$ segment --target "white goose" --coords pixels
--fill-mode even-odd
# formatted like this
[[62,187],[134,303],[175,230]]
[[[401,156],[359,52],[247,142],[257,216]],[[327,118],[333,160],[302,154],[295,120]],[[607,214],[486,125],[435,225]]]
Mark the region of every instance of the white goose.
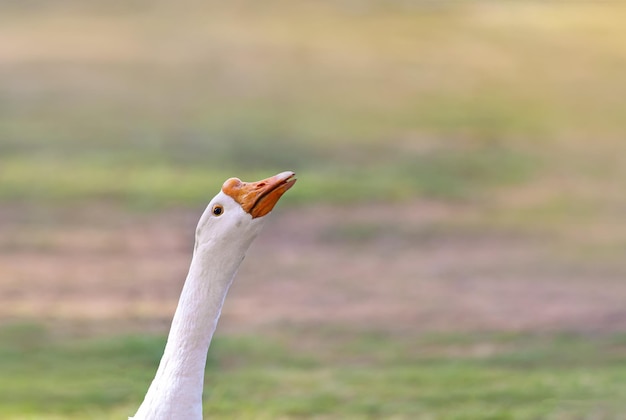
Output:
[[156,374],[142,403],[132,420],[202,420],[202,396],[207,353],[228,290],[248,248],[261,229],[265,216],[271,211],[280,198],[296,181],[294,172],[284,172],[267,179],[252,183],[243,182],[236,178],[231,178],[224,183],[221,190],[211,201],[200,219],[197,227],[194,251],[189,270],[172,323],[166,346]]

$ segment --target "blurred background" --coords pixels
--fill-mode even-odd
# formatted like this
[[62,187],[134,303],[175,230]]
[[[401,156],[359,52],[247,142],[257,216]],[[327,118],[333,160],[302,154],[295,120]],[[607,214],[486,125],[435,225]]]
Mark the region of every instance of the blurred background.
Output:
[[315,1],[55,1],[1,1],[0,5],[0,416],[4,419],[123,419],[135,412],[155,372],[190,259],[196,220],[227,177],[254,181],[285,170],[297,171],[299,182],[279,203],[244,263],[228,297],[208,361],[204,412],[212,418],[615,419],[626,417],[626,194],[626,6],[618,2],[329,0]]

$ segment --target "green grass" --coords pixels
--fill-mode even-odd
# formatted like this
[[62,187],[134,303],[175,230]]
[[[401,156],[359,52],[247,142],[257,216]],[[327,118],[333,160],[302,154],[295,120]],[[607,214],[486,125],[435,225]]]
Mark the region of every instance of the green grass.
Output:
[[[282,199],[288,203],[399,201],[425,197],[481,203],[472,226],[445,221],[426,230],[394,232],[415,241],[460,232],[471,240],[476,231],[559,231],[577,261],[589,258],[592,247],[621,261],[625,243],[617,228],[623,224],[626,134],[626,8],[617,2],[507,1],[420,1],[366,0],[360,2],[279,0],[220,2],[187,0],[175,3],[139,0],[116,2],[34,0],[0,4],[2,39],[11,48],[0,48],[0,201],[25,203],[41,209],[87,201],[111,201],[133,209],[201,205],[213,196],[225,178],[259,179],[290,168],[299,174],[298,186]],[[626,413],[626,352],[622,335],[512,334],[382,334],[320,329],[280,332],[272,336],[218,336],[209,356],[205,409],[215,418],[245,418],[567,419],[619,419]],[[165,338],[139,335],[93,339],[62,338],[37,324],[0,327],[0,419],[122,419],[135,411],[156,369]],[[331,240],[339,235],[357,243],[379,235],[386,226],[366,223],[345,226],[327,234]]]
[[[345,202],[370,200],[375,201],[407,199],[419,194],[444,198],[460,198],[477,195],[472,189],[518,182],[526,178],[535,166],[530,158],[505,150],[478,150],[464,152],[434,152],[426,156],[383,156],[365,167],[358,165],[342,165],[338,162],[327,162],[325,167],[316,168],[305,166],[298,170],[298,165],[278,164],[273,168],[296,168],[301,181],[288,200],[312,202]],[[108,199],[134,206],[195,205],[206,202],[221,185],[229,173],[221,164],[202,166],[198,164],[179,165],[156,161],[148,162],[138,159],[132,163],[101,160],[102,156],[86,161],[67,159],[16,156],[3,159],[3,182],[0,188],[0,195],[6,199],[17,200],[46,200],[51,203],[72,200]],[[242,168],[232,172],[245,180],[261,179],[274,173],[267,170]]]
[[74,200],[108,199],[145,208],[203,203],[228,176],[252,179],[292,168],[301,175],[300,186],[288,198],[296,201],[404,200],[419,197],[486,199],[502,189],[537,185],[566,173],[573,184],[618,185],[624,180],[623,143],[626,82],[623,38],[626,9],[617,3],[517,2],[412,2],[365,1],[358,7],[345,2],[269,1],[261,8],[248,0],[230,4],[189,1],[173,10],[166,2],[147,3],[139,0],[122,4],[64,1],[51,8],[38,1],[25,8],[10,4],[0,6],[0,24],[12,48],[3,52],[0,90],[0,199],[61,204]]
[[[212,418],[331,418],[541,419],[620,418],[626,410],[626,349],[623,335],[525,334],[417,334],[397,335],[336,329],[312,328],[305,331],[286,330],[271,336],[218,336],[209,352],[204,412]],[[3,327],[0,331],[0,417],[9,419],[93,418],[97,419],[122,418],[136,410],[156,368],[164,343],[164,337],[139,335],[93,339],[61,338],[42,326],[17,324]]]

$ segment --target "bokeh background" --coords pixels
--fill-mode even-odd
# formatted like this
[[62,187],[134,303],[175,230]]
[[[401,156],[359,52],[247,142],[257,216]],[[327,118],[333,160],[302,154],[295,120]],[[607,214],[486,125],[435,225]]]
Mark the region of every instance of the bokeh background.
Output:
[[626,7],[620,2],[327,0],[147,1],[26,1],[0,2],[0,416],[4,419],[121,419],[135,412],[155,371],[191,255],[195,223],[207,203],[228,176],[254,181],[288,169],[298,172],[299,182],[281,201],[245,261],[225,305],[219,329],[208,357],[204,413],[212,418],[577,419],[626,418],[626,193]]

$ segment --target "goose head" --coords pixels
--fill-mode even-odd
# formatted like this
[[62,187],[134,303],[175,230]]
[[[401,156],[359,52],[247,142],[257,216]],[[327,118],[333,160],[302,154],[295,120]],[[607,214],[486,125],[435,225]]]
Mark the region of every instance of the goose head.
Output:
[[266,215],[270,213],[283,194],[296,183],[295,172],[287,171],[256,182],[244,182],[237,178],[231,178],[225,181],[220,191],[209,203],[199,221],[196,231],[196,238],[195,253],[204,248],[217,249],[226,252],[237,249],[245,249],[257,235],[261,228]]

